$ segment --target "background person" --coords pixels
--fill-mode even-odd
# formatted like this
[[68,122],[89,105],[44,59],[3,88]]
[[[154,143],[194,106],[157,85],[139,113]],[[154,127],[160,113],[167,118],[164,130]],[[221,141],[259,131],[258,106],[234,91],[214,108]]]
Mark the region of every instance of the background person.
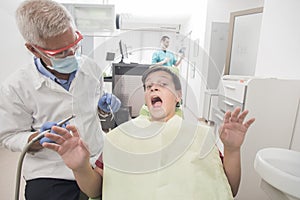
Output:
[[167,66],[171,66],[178,67],[182,60],[184,55],[183,51],[181,54],[181,55],[177,61],[177,59],[173,52],[167,50],[169,46],[170,42],[170,38],[167,36],[162,36],[161,40],[160,41],[161,49],[153,53],[152,58],[152,64],[154,64],[157,66],[162,66],[160,65]]
[[[66,129],[59,127],[53,127],[53,130],[59,133],[59,135],[50,133],[46,136],[57,142],[53,144],[44,142],[43,146],[56,151],[73,171],[80,188],[93,198],[100,196],[103,188],[103,199],[109,200],[116,199],[142,199],[146,200],[161,199],[184,199],[188,200],[197,199],[232,199],[237,193],[241,176],[240,165],[240,149],[249,126],[254,122],[254,118],[245,121],[248,111],[240,112],[240,108],[226,112],[223,124],[220,129],[220,137],[224,145],[224,157],[222,162],[217,148],[210,132],[211,127],[197,124],[191,124],[175,114],[176,105],[181,99],[181,87],[179,78],[166,67],[153,67],[146,71],[142,78],[145,91],[145,101],[149,109],[150,117],[142,115],[117,127],[108,133],[104,145],[103,160],[101,155],[96,163],[97,167],[93,170],[88,161],[89,153],[88,148],[80,138],[79,133],[75,126],[69,124]],[[200,153],[207,144],[211,148],[200,158]],[[175,143],[173,151],[162,151]],[[157,124],[161,125],[156,132],[151,131]],[[104,163],[103,172],[100,171]],[[157,157],[153,154],[158,151]],[[102,180],[101,173],[103,174],[103,184]],[[190,138],[185,142],[185,138]],[[176,143],[177,140],[182,142]],[[73,159],[75,155],[77,159]]]
[[[0,143],[12,151],[22,151],[27,143],[37,136],[33,131],[48,129],[57,122],[73,114],[78,115],[72,123],[76,124],[79,130],[86,134],[82,134],[82,139],[90,146],[90,154],[87,159],[94,163],[103,148],[103,137],[100,122],[98,118],[98,112],[104,115],[110,112],[109,105],[115,113],[120,108],[120,101],[111,94],[106,94],[101,97],[102,91],[102,80],[100,76],[102,72],[95,62],[80,54],[80,43],[83,37],[76,28],[70,14],[62,5],[50,0],[29,0],[21,3],[16,12],[16,19],[19,30],[26,42],[25,46],[34,56],[31,66],[20,69],[4,81],[0,89]],[[26,181],[25,196],[27,200],[63,200],[77,200],[80,194],[80,190],[71,171],[56,153],[42,147],[37,141],[30,149],[24,160],[23,175]],[[44,137],[41,141],[51,141]]]

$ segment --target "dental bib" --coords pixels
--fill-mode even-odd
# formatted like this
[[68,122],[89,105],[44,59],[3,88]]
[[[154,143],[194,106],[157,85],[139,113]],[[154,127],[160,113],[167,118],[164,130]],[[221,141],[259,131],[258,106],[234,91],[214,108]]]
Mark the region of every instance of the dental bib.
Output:
[[[107,134],[105,141],[103,155],[104,166],[103,185],[103,199],[108,200],[130,199],[133,200],[170,200],[183,199],[188,200],[199,199],[220,200],[233,199],[230,187],[223,169],[223,165],[219,156],[219,152],[214,143],[215,139],[211,137],[210,127],[187,122],[180,117],[176,115],[165,123],[151,123],[147,117],[141,116],[129,122],[122,124]],[[202,148],[210,150],[201,156]],[[134,134],[131,127],[135,128]],[[206,148],[207,145],[212,148]]]

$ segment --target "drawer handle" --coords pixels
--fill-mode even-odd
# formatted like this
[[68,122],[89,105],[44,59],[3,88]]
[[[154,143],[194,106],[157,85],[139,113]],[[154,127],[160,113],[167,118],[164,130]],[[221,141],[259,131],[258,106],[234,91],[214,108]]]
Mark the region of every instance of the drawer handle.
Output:
[[237,89],[233,86],[227,85],[224,86],[229,89],[233,90]]
[[218,119],[222,121],[223,119],[223,117],[218,114],[215,114],[215,115]]
[[235,105],[225,100],[222,101],[228,106],[233,107]]

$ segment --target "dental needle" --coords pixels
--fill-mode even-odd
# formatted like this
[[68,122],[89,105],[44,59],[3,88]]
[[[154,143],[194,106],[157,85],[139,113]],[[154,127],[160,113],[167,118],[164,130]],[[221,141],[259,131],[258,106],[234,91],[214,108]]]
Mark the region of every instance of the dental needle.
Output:
[[110,105],[108,105],[110,111],[112,116],[110,121],[112,121],[114,118],[114,114]]

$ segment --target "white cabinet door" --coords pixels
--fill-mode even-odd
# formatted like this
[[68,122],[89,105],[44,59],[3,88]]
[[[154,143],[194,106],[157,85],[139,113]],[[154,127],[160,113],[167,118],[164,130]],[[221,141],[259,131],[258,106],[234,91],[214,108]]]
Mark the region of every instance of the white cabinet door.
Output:
[[265,192],[260,187],[260,177],[255,171],[253,166],[255,157],[258,150],[268,147],[273,147],[290,148],[294,124],[297,114],[298,100],[300,96],[300,81],[269,79],[254,79],[249,80],[247,83],[244,101],[244,109],[250,110],[248,118],[254,117],[257,119],[248,131],[242,148],[242,178],[239,192],[236,198],[238,200],[250,200],[254,199],[269,200]]

